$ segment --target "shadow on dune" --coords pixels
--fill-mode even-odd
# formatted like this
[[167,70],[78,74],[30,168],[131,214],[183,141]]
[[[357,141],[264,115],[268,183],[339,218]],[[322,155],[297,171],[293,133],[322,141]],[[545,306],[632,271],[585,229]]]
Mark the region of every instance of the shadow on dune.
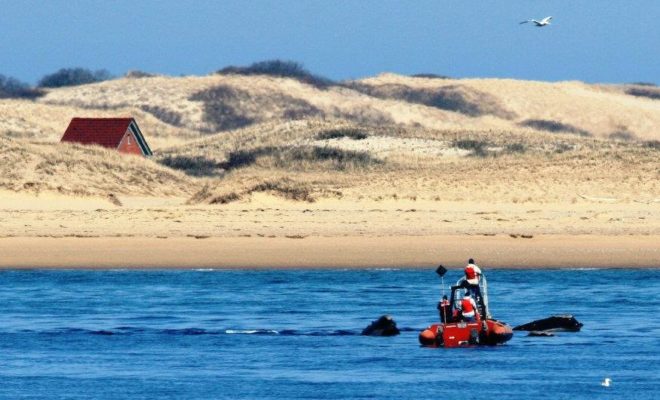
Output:
[[449,85],[431,89],[414,88],[406,85],[396,84],[370,85],[356,82],[346,83],[346,87],[377,98],[401,100],[406,102],[420,104],[444,110],[456,112],[473,117],[492,115],[502,118],[512,119],[517,115],[503,107],[497,99],[486,93],[471,88],[455,85]]
[[527,120],[520,122],[519,125],[525,127],[548,132],[557,133],[568,133],[573,134],[584,137],[589,137],[593,135],[590,132],[576,127],[572,125],[563,123],[557,121],[540,119],[527,119]]
[[193,94],[189,99],[193,101],[203,101],[203,120],[208,125],[205,130],[210,132],[235,129],[243,127],[266,120],[265,116],[268,115],[269,119],[300,119],[312,117],[324,117],[324,112],[304,100],[279,93],[272,93],[266,96],[254,95],[247,91],[224,85],[220,85]]

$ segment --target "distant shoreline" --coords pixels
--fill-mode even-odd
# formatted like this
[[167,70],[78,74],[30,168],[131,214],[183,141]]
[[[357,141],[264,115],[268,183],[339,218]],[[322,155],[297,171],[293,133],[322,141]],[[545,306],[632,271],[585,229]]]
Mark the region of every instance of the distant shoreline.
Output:
[[286,238],[235,237],[183,238],[123,237],[67,237],[63,238],[41,237],[0,237],[0,269],[52,268],[57,269],[183,269],[206,268],[239,269],[373,268],[430,268],[442,264],[449,268],[460,268],[470,256],[485,268],[660,268],[660,235],[615,236],[597,235],[542,235],[529,238],[513,238],[507,235],[487,236],[463,235],[436,235],[432,236],[365,236]]

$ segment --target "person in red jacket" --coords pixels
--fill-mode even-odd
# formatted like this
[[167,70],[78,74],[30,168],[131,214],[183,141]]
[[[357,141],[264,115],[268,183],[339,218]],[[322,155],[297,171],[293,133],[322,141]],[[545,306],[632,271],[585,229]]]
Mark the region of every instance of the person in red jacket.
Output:
[[476,265],[474,259],[470,258],[467,265],[464,270],[465,276],[465,287],[476,296],[476,294],[480,296],[479,279],[482,273],[481,269]]
[[474,300],[470,295],[468,291],[466,293],[461,301],[462,316],[465,321],[472,322],[476,322],[477,310],[477,306]]
[[480,268],[476,265],[474,259],[470,258],[467,265],[464,270],[465,274],[466,281],[471,285],[479,285],[479,278],[482,272]]

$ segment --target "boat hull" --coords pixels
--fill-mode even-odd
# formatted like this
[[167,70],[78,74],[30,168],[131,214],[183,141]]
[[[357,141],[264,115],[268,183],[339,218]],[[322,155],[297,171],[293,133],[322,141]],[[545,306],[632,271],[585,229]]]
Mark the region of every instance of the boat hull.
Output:
[[446,348],[486,345],[492,346],[502,344],[511,339],[513,335],[513,330],[506,324],[496,320],[488,319],[483,325],[480,321],[474,322],[459,322],[435,324],[420,333],[419,340],[421,345],[427,347],[448,347]]

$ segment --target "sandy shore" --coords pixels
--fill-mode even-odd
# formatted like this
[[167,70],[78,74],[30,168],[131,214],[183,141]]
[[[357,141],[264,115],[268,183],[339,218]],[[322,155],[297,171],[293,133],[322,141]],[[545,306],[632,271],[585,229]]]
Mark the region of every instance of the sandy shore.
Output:
[[615,267],[660,267],[660,232],[659,205],[631,202],[616,204],[585,202],[574,204],[546,203],[526,203],[522,204],[396,200],[388,201],[323,200],[313,203],[289,201],[263,194],[253,196],[249,202],[238,202],[220,206],[182,206],[183,198],[122,198],[122,207],[110,204],[106,199],[82,198],[44,194],[38,197],[0,192],[0,268],[340,268],[433,267],[441,263],[449,267],[461,267],[471,256],[486,268]]
[[[210,74],[202,77],[117,79],[94,85],[50,89],[37,101],[2,99],[0,108],[0,198],[0,268],[211,268],[432,267],[440,263],[457,268],[472,256],[484,267],[660,267],[660,181],[657,144],[660,109],[659,102],[627,93],[633,87],[651,96],[654,88],[625,85],[593,85],[576,82],[545,83],[506,79],[446,80],[413,78],[388,74],[356,81],[355,91],[346,88],[322,89],[293,80],[273,77]],[[72,116],[134,116],[155,153],[151,158],[122,156],[113,150],[58,143]],[[237,114],[227,117],[217,107],[217,84],[242,94],[234,99],[220,99]],[[463,98],[465,104],[449,110],[427,99],[435,93]],[[225,131],[224,127],[252,123],[240,129]],[[241,123],[224,124],[231,116]]]
[[468,257],[473,257],[486,268],[549,268],[592,267],[601,268],[660,267],[660,237],[654,236],[547,235],[530,238],[514,238],[503,235],[494,236],[440,235],[436,236],[341,237],[271,238],[212,237],[203,239],[187,238],[68,238],[12,237],[0,239],[0,268],[344,268],[433,267],[439,264],[456,268],[462,266]]

